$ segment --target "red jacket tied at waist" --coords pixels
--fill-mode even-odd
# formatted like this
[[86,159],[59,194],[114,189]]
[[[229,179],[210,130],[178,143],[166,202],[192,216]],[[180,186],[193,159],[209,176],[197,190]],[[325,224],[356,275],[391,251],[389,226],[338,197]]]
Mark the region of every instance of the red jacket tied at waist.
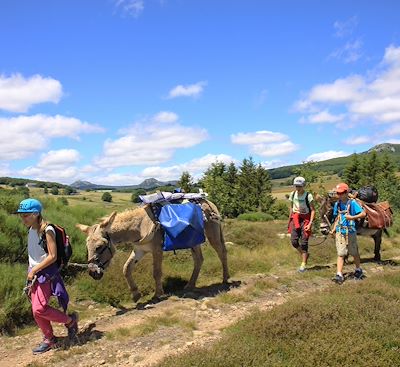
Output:
[[[292,213],[289,219],[288,228],[288,233],[291,233],[293,225],[296,230],[303,228],[309,224],[311,215],[310,213],[304,214],[302,214],[294,212],[295,213]],[[306,236],[306,237],[310,237],[312,233],[311,230],[311,226],[309,231],[303,231]]]

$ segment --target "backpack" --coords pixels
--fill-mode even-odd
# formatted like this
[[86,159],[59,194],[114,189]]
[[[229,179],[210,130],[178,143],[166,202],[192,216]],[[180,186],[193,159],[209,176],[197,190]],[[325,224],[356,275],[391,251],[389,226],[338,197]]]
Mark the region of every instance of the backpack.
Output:
[[[46,228],[51,225],[54,229],[56,234],[55,239],[57,250],[57,258],[56,262],[59,268],[65,268],[67,265],[69,260],[72,255],[72,247],[69,240],[69,236],[67,235],[65,230],[63,227],[53,224],[47,224]],[[41,236],[40,244],[43,248],[46,253],[48,253],[47,243],[46,236],[46,229]]]
[[358,190],[357,197],[358,199],[367,203],[376,203],[378,200],[378,193],[377,189],[373,186],[366,186],[364,187],[363,187]]
[[[311,209],[308,198],[309,192],[306,192],[305,200],[307,208],[308,208],[309,212],[310,213],[311,213]],[[291,196],[290,194],[290,199],[292,203],[292,209],[293,207],[293,202],[295,191],[292,191]]]

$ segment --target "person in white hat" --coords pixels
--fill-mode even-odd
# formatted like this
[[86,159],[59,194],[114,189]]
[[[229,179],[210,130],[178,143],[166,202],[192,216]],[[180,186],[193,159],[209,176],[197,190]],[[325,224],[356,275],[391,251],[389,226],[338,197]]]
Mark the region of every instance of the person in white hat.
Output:
[[307,261],[309,257],[308,246],[308,240],[311,234],[312,225],[315,215],[314,199],[311,193],[305,191],[306,181],[304,177],[299,176],[294,179],[293,183],[295,190],[289,195],[289,199],[291,202],[291,206],[289,218],[288,231],[291,235],[291,244],[298,252],[301,258],[301,264],[298,271],[303,273],[306,269]]

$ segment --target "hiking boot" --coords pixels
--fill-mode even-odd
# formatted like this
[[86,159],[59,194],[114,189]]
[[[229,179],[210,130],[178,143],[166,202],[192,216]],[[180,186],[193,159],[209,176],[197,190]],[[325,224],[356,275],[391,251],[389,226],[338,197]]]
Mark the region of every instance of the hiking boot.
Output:
[[78,315],[75,313],[73,313],[69,315],[72,319],[72,321],[68,324],[64,325],[67,327],[68,335],[69,340],[73,340],[77,335],[78,331]]
[[342,275],[336,274],[335,278],[333,278],[333,281],[337,283],[338,284],[343,284],[344,280],[344,277]]
[[361,269],[356,269],[354,273],[354,276],[356,280],[360,280],[363,279],[363,270]]
[[54,337],[50,339],[51,340],[45,338],[36,348],[32,349],[33,354],[41,354],[46,352],[50,350],[55,347],[56,342],[56,338]]

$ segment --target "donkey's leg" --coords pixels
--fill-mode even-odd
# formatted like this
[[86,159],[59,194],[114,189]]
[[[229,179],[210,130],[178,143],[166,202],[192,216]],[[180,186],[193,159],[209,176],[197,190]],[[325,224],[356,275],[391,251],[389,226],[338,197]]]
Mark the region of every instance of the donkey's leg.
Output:
[[381,248],[382,236],[382,230],[378,230],[372,237],[373,238],[375,243],[374,250],[374,261],[378,261],[377,262],[381,261],[381,257],[380,252]]
[[140,299],[141,295],[136,284],[133,279],[132,274],[133,270],[135,266],[145,254],[145,252],[139,249],[140,250],[133,250],[123,267],[123,273],[127,281],[132,294],[132,298],[134,302],[136,302]]
[[202,254],[201,245],[197,245],[191,249],[193,261],[194,261],[194,266],[193,271],[191,277],[189,281],[185,287],[185,289],[191,289],[195,287],[199,274],[201,267],[203,263],[204,259]]
[[162,267],[163,253],[162,248],[159,244],[158,246],[155,246],[155,248],[152,253],[153,257],[153,277],[155,281],[155,286],[156,288],[154,297],[157,298],[161,297],[164,293],[162,283]]
[[229,273],[227,259],[227,251],[221,225],[221,222],[211,220],[205,223],[205,233],[211,245],[215,250],[222,264],[223,272],[223,283],[227,283],[229,278]]

